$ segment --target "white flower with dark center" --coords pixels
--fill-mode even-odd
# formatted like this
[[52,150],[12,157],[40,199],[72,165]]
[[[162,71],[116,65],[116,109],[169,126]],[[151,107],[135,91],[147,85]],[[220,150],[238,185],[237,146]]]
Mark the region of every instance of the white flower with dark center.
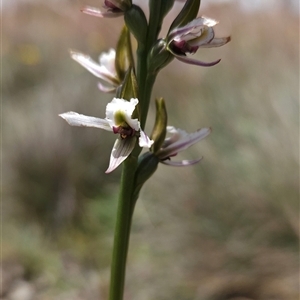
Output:
[[212,66],[218,63],[221,59],[208,63],[192,59],[186,56],[186,53],[194,54],[199,48],[203,48],[218,47],[224,45],[230,41],[230,37],[219,38],[215,38],[215,34],[213,28],[218,22],[212,19],[207,18],[203,17],[199,17],[190,22],[182,27],[176,28],[170,31],[166,40],[168,50],[179,60],[186,63],[191,64],[202,66]]
[[172,126],[168,126],[167,131],[171,136],[168,138],[166,138],[160,150],[158,150],[155,154],[160,160],[164,164],[174,166],[186,166],[195,164],[199,162],[202,158],[194,160],[184,160],[175,162],[170,159],[175,156],[180,152],[188,148],[204,138],[210,134],[211,130],[210,128],[203,128],[193,133],[188,133],[181,129],[177,129]]
[[123,99],[115,98],[106,106],[106,118],[104,119],[82,115],[75,112],[69,112],[58,115],[66,120],[71,126],[83,126],[103,129],[119,135],[118,139],[116,140],[112,150],[108,169],[106,171],[107,174],[115,169],[127,158],[134,148],[136,144],[137,138],[139,138],[139,146],[141,147],[150,148],[153,143],[140,127],[140,122],[136,119],[132,119],[132,115],[139,100],[133,98],[129,101]]
[[85,68],[94,75],[99,78],[104,82],[109,85],[105,85],[100,82],[98,84],[99,89],[104,92],[108,93],[109,92],[114,92],[121,83],[116,71],[115,66],[116,51],[113,49],[111,49],[107,52],[103,52],[99,57],[99,63],[95,62],[91,57],[81,53],[74,51],[70,51],[71,57]]

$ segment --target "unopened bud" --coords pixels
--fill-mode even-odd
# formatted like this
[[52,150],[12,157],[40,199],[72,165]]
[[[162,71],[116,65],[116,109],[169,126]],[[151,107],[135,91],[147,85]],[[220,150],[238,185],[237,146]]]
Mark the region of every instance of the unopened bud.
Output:
[[127,27],[125,25],[122,30],[118,41],[116,50],[115,67],[117,73],[119,78],[123,80],[126,73],[130,67],[133,68],[134,63],[133,61],[133,57],[131,44],[130,33]]
[[156,99],[156,116],[155,123],[151,136],[151,140],[155,141],[152,147],[152,151],[155,155],[157,151],[159,151],[164,141],[166,136],[167,118],[167,112],[164,100],[163,98],[159,98],[161,99]]
[[147,20],[143,11],[142,10],[139,6],[133,4],[129,9],[125,11],[124,18],[126,24],[130,31],[135,37],[138,42],[144,44],[147,36]]

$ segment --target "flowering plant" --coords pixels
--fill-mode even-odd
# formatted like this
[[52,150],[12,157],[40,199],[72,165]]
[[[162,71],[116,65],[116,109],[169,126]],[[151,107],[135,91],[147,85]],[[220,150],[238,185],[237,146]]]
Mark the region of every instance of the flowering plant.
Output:
[[[104,11],[93,7],[85,7],[81,10],[87,14],[99,17],[111,17],[124,16],[125,25],[121,32],[116,48],[100,55],[98,63],[88,56],[76,51],[71,51],[71,57],[77,62],[102,81],[97,85],[102,92],[115,92],[115,96],[106,107],[106,115],[104,119],[82,115],[75,112],[67,112],[59,115],[72,126],[81,126],[99,128],[118,135],[110,155],[109,166],[105,173],[110,173],[122,164],[123,168],[120,189],[111,271],[110,300],[123,300],[126,261],[132,216],[139,193],[144,184],[155,172],[160,163],[172,166],[187,166],[197,164],[201,159],[192,160],[172,161],[176,155],[204,138],[210,134],[211,128],[203,128],[191,133],[168,125],[167,109],[163,98],[156,99],[156,117],[150,138],[144,131],[150,104],[152,89],[159,71],[171,62],[175,58],[186,63],[205,67],[216,65],[220,60],[207,63],[187,57],[187,53],[193,54],[200,48],[217,47],[225,44],[230,41],[230,37],[216,38],[213,27],[218,23],[211,19],[197,16],[201,0],[186,0],[180,12],[172,23],[166,37],[158,38],[164,18],[174,4],[174,0],[149,0],[149,14],[148,19],[138,5],[133,4],[131,0],[104,0]],[[133,59],[133,53],[131,43],[131,36],[135,37],[137,44],[136,59]],[[143,148],[149,149],[146,153],[140,154]]]

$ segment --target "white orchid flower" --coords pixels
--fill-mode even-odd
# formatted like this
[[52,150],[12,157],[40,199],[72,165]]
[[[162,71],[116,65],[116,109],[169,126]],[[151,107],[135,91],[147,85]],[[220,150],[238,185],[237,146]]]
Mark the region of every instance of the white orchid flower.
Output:
[[107,52],[103,52],[99,57],[99,63],[95,62],[91,57],[81,53],[72,50],[70,51],[71,57],[90,72],[97,77],[109,85],[103,85],[100,81],[98,84],[99,89],[104,92],[108,93],[110,92],[114,92],[121,83],[116,71],[115,66],[116,51],[113,49],[111,49]]
[[224,45],[230,41],[230,37],[219,38],[215,38],[215,34],[213,28],[218,22],[212,19],[207,18],[203,17],[200,17],[195,19],[187,24],[185,26],[173,29],[168,35],[167,40],[168,50],[179,60],[186,63],[195,65],[204,66],[212,66],[220,62],[220,59],[208,63],[192,59],[187,57],[186,53],[194,54],[199,48],[203,48],[218,47]]
[[140,127],[140,122],[136,119],[132,119],[132,115],[138,102],[138,99],[133,98],[129,101],[123,99],[115,98],[106,106],[106,118],[104,119],[82,115],[75,112],[69,112],[58,115],[66,120],[71,126],[83,126],[103,129],[120,135],[117,140],[116,140],[111,153],[109,166],[105,173],[111,172],[115,169],[127,158],[134,148],[138,137],[139,137],[139,143],[140,147],[150,148],[153,142],[142,130]]
[[211,130],[210,128],[203,128],[193,133],[188,133],[181,129],[177,129],[172,126],[167,126],[167,131],[171,136],[168,138],[166,138],[161,148],[155,155],[160,159],[161,163],[168,165],[175,166],[186,166],[195,164],[199,162],[202,158],[194,160],[184,160],[176,162],[171,161],[171,157],[176,156],[180,152],[188,148],[204,138],[210,134]]

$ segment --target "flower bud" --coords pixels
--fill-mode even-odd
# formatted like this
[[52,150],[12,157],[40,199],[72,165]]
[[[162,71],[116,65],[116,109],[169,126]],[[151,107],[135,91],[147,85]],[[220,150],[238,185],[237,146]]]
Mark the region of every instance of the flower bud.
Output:
[[122,30],[118,41],[116,50],[115,67],[117,73],[119,78],[123,81],[125,74],[130,67],[133,67],[134,64],[131,44],[130,33],[127,27],[125,25]]
[[139,6],[133,4],[129,9],[125,11],[124,18],[126,24],[129,29],[139,43],[144,44],[147,36],[147,21],[144,13],[142,10]]
[[160,13],[161,15],[161,19],[163,19],[171,9],[173,7],[175,0],[165,0],[161,1],[161,9]]
[[159,98],[161,99],[156,99],[156,116],[155,123],[151,136],[151,140],[155,141],[152,147],[152,152],[155,154],[161,147],[164,141],[166,136],[167,118],[167,112],[164,100],[163,98]]

